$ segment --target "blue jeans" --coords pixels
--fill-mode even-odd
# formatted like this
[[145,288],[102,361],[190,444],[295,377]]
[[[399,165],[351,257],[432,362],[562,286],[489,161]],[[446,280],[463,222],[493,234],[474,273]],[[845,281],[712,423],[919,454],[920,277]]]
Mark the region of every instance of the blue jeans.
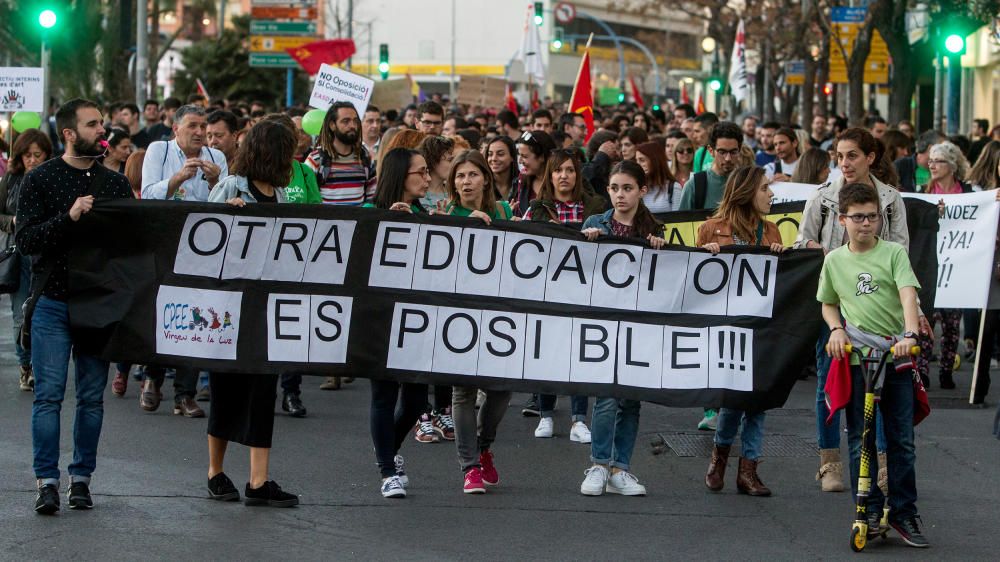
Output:
[[741,457],[754,462],[762,456],[763,434],[764,421],[766,417],[766,412],[752,413],[747,413],[741,410],[722,408],[719,413],[714,441],[715,445],[722,447],[731,446],[742,423],[741,439],[742,447]]
[[10,258],[19,260],[20,277],[18,290],[10,295],[13,325],[15,353],[20,367],[29,367],[31,363],[31,354],[20,345],[20,333],[23,322],[22,306],[30,295],[31,275],[31,258],[18,253]]
[[[879,405],[883,418],[887,443],[888,487],[891,491],[888,500],[890,511],[889,517],[891,521],[898,522],[916,515],[915,454],[913,423],[914,397],[911,368],[897,373],[890,363],[886,376]],[[860,464],[864,418],[864,383],[860,366],[852,366],[852,398],[846,410],[851,464],[850,468],[852,491],[856,497]],[[886,500],[878,486],[873,485],[868,500],[869,509],[881,509]],[[879,467],[877,457],[870,470],[873,481]]]
[[[830,335],[828,327],[823,323],[821,329],[821,333],[816,345],[817,390],[816,396],[817,432],[817,441],[819,449],[839,449],[841,441],[840,426],[841,415],[839,411],[835,413],[830,423],[826,423],[829,413],[825,400],[825,386],[828,373],[832,360],[826,352],[825,347]],[[878,452],[886,452],[886,441],[880,409],[876,408],[876,444]]]
[[591,427],[592,438],[591,459],[592,463],[628,470],[637,437],[641,402],[633,400],[610,398],[598,398],[595,402]]
[[67,303],[43,297],[39,298],[32,320],[31,343],[35,379],[34,400],[32,412],[33,464],[36,479],[59,479],[59,467],[60,411],[66,388],[70,355],[72,352],[75,365],[76,411],[73,431],[74,455],[68,471],[71,476],[89,477],[95,468],[98,444],[103,420],[103,395],[108,376],[109,363],[98,358],[73,352]]
[[[585,396],[571,396],[571,417],[573,422],[581,421],[586,422],[589,398]],[[540,417],[553,417],[553,413],[557,399],[557,395],[538,394],[539,403]]]

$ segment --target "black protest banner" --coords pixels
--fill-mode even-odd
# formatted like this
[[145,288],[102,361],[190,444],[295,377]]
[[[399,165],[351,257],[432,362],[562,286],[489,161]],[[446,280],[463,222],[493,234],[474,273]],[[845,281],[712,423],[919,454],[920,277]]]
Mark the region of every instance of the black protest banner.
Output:
[[246,373],[294,372],[321,375],[337,374],[526,391],[625,397],[679,406],[722,406],[755,410],[782,406],[801,369],[813,355],[819,309],[814,297],[822,256],[819,251],[795,251],[777,256],[754,247],[712,255],[676,245],[654,252],[641,242],[607,238],[587,243],[578,232],[554,225],[502,222],[487,227],[477,220],[363,209],[289,205],[249,205],[244,210],[217,204],[123,201],[98,204],[77,226],[71,258],[70,315],[82,347],[108,359]]
[[[910,240],[909,251],[911,265],[921,285],[919,297],[925,311],[930,311],[935,301],[938,277],[939,250],[937,246],[937,235],[939,227],[939,211],[936,205],[921,200],[904,197],[903,201],[906,209],[908,231]],[[657,218],[664,224],[664,237],[668,242],[695,247],[697,230],[701,223],[713,214],[715,210],[695,210],[656,214]],[[786,246],[791,246],[797,236],[805,201],[793,201],[774,204],[767,218],[778,225],[783,242]]]

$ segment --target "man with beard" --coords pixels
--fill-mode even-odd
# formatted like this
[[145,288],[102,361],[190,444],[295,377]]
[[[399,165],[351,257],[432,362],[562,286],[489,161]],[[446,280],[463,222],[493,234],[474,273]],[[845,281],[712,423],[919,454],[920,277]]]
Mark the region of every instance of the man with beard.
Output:
[[319,148],[310,153],[305,162],[316,174],[324,204],[360,206],[374,195],[376,185],[375,168],[367,152],[363,148],[359,131],[361,124],[357,111],[351,102],[335,102],[327,111],[319,137]]
[[[205,109],[195,105],[184,105],[177,109],[173,119],[174,140],[153,142],[148,147],[143,163],[141,179],[142,187],[141,198],[150,200],[207,201],[210,190],[222,179],[228,176],[228,166],[226,156],[220,151],[206,146],[207,136],[207,122]],[[189,418],[200,418],[206,415],[194,400],[197,388],[198,370],[191,368],[176,368],[174,379],[174,415],[182,415]],[[161,389],[165,378],[165,366],[147,365],[139,401],[141,409],[148,412],[157,411],[162,399]]]
[[772,162],[777,158],[774,147],[774,135],[781,125],[775,122],[766,122],[758,129],[759,137],[759,147],[755,156],[755,165],[763,167]]
[[86,100],[74,99],[61,106],[55,115],[58,132],[65,144],[65,154],[38,166],[25,177],[16,216],[16,243],[20,253],[33,256],[32,300],[36,303],[31,319],[31,348],[35,379],[34,400],[32,411],[33,465],[38,487],[35,512],[51,515],[59,510],[60,411],[67,385],[68,365],[72,351],[75,365],[76,410],[73,433],[74,447],[73,461],[68,468],[70,479],[68,501],[70,509],[90,509],[94,505],[88,488],[95,465],[103,417],[103,397],[110,364],[77,348],[70,327],[68,307],[68,255],[76,221],[93,207],[96,198],[132,198],[130,185],[124,176],[109,171],[95,160],[106,151],[102,143],[105,131],[98,105]]

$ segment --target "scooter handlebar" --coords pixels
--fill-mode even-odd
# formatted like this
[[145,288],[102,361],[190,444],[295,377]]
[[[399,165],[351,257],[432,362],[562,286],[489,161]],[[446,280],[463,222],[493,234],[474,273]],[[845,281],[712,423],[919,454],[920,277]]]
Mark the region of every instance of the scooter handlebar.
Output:
[[[912,346],[910,349],[910,356],[916,356],[920,355],[922,350],[920,346]],[[846,354],[851,354],[853,351],[853,344],[845,344],[843,349]]]

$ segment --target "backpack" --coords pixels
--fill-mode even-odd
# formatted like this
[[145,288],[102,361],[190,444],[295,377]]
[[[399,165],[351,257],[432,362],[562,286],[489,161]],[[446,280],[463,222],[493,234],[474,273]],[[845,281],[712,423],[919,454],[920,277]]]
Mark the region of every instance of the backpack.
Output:
[[693,197],[693,209],[704,209],[707,196],[707,172],[704,171],[693,174],[694,186],[695,189]]

